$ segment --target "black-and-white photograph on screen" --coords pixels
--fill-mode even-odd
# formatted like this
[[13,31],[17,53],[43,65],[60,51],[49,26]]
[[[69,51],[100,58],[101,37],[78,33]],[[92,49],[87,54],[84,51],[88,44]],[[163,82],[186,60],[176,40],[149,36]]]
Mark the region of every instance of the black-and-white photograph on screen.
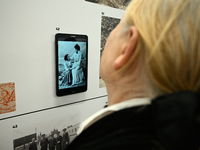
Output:
[[85,72],[86,66],[86,42],[68,41],[58,41],[58,53],[59,61],[58,59],[59,75],[58,73],[59,79],[59,89],[64,89],[69,88],[82,86],[86,85],[85,74],[87,73]]
[[63,150],[70,144],[77,135],[77,133],[80,123],[71,124],[67,123],[66,119],[60,118],[60,120],[53,120],[49,122],[38,123],[38,124],[27,127],[21,128],[14,128],[13,131],[13,150]]
[[103,5],[119,9],[125,10],[131,0],[86,0],[86,1],[99,4],[102,5]]
[[[101,42],[100,55],[100,59],[101,59],[107,39],[111,31],[119,24],[120,20],[121,19],[115,18],[104,16],[102,16],[101,21]],[[101,78],[100,76],[99,82],[99,86],[100,88],[105,87],[105,83],[104,82]]]

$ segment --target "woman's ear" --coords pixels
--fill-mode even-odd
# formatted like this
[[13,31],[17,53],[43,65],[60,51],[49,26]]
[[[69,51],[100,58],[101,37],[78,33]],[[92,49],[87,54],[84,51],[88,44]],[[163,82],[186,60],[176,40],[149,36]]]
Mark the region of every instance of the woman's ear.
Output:
[[128,61],[130,59],[136,48],[138,39],[139,38],[139,34],[137,28],[135,26],[131,26],[129,30],[128,36],[128,40],[126,45],[124,49],[125,50],[122,50],[121,54],[116,58],[113,64],[114,70],[117,70],[124,66]]

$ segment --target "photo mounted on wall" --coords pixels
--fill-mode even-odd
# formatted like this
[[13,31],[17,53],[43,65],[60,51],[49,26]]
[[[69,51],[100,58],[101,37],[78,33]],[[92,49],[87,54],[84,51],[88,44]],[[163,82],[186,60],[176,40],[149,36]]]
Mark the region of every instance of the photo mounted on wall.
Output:
[[11,83],[1,83],[0,86],[0,114],[12,112],[16,110],[16,106],[15,93],[15,83],[13,82],[9,82]]
[[13,129],[13,150],[52,150],[62,150],[66,148],[73,140],[77,135],[77,133],[80,123],[74,123],[70,124],[69,121],[70,120],[66,121],[66,117],[65,119],[62,118],[58,118],[53,120],[36,124],[28,127],[20,128],[19,129],[16,125]]
[[86,35],[63,34],[56,34],[56,86],[56,92],[57,96],[61,96],[71,94],[82,92],[85,92],[87,89],[87,60],[88,53],[87,55],[88,49],[88,39]]
[[[120,20],[120,19],[110,17],[104,16],[102,16],[101,21],[101,42],[100,55],[100,59],[101,59],[107,39],[111,31],[119,24]],[[105,87],[105,83],[104,82],[101,78],[100,76],[99,79],[100,77],[99,82],[99,86],[100,88]]]
[[99,4],[102,5],[103,5],[119,9],[125,10],[131,0],[84,0],[86,1]]

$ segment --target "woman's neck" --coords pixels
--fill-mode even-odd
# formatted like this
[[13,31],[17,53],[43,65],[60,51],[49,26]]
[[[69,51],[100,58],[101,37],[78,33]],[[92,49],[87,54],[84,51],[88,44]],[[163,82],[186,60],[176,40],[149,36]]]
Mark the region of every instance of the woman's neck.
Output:
[[144,86],[137,84],[133,85],[135,86],[115,84],[110,84],[109,86],[109,82],[108,84],[106,84],[108,96],[108,105],[110,106],[127,100],[131,99],[144,97],[148,97],[148,95],[144,87]]

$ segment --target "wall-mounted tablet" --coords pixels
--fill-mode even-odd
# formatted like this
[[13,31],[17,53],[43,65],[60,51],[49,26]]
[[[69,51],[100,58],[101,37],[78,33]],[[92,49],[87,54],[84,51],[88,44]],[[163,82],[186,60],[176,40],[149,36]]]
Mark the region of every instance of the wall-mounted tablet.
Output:
[[68,34],[62,34],[60,33],[55,35],[56,58],[56,95],[59,96],[63,96],[65,95],[78,93],[87,91],[87,82],[88,62],[88,38],[86,35]]

